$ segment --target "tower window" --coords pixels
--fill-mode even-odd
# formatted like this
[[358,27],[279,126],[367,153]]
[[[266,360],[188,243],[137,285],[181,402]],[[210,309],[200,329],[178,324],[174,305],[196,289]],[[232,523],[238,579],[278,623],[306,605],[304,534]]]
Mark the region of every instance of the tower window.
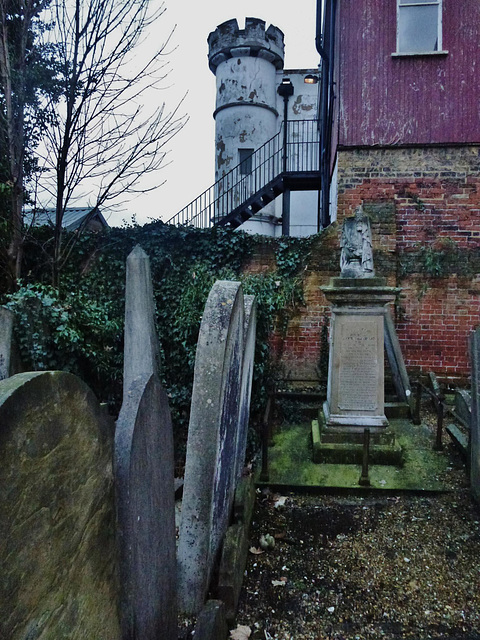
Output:
[[252,173],[252,156],[254,152],[254,149],[239,149],[239,155],[240,175],[248,175]]
[[442,0],[397,0],[397,53],[427,53],[440,51],[442,47],[441,37],[442,33]]

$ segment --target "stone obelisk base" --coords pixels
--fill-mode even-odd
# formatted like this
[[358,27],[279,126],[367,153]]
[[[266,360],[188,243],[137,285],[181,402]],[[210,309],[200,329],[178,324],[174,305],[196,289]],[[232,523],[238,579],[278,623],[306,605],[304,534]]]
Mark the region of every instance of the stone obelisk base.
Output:
[[332,458],[336,461],[344,455],[346,462],[358,462],[361,458],[365,429],[369,428],[372,457],[375,450],[382,452],[381,459],[394,464],[400,463],[401,451],[395,441],[395,435],[389,426],[384,409],[384,319],[387,304],[394,301],[398,289],[385,286],[384,278],[332,278],[329,286],[321,288],[332,305],[332,311],[327,399],[323,408],[323,416],[320,420],[318,446],[314,447],[316,457],[327,461]]

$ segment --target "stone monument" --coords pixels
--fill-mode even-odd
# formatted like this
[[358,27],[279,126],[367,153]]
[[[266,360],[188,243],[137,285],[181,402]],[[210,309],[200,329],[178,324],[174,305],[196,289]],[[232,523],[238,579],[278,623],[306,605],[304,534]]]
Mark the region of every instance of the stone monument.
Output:
[[187,447],[181,521],[178,546],[179,605],[184,613],[197,614],[204,604],[212,574],[230,519],[235,487],[237,440],[242,392],[242,374],[245,344],[244,337],[244,300],[242,287],[240,282],[217,281],[210,292],[202,319],[197,346]]
[[472,400],[471,429],[470,438],[470,472],[471,490],[476,501],[480,503],[480,329],[476,329],[472,334],[470,343],[471,359]]
[[327,398],[323,408],[324,418],[320,440],[319,451],[314,455],[321,460],[339,461],[339,453],[350,453],[344,461],[361,462],[361,447],[364,437],[364,429],[369,428],[371,445],[395,449],[395,436],[389,425],[384,409],[384,319],[388,310],[386,306],[395,300],[398,289],[386,286],[385,278],[376,277],[374,272],[370,221],[359,206],[354,216],[344,221],[341,236],[341,276],[332,278],[329,285],[322,288],[331,305],[330,347]]

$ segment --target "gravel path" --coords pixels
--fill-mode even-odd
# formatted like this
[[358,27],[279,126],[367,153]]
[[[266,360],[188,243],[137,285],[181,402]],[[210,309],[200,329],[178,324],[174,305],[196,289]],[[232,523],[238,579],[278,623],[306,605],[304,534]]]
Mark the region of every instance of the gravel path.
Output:
[[[462,464],[451,448],[447,453],[452,461],[449,468],[451,492],[445,494],[388,496],[376,494],[365,497],[295,495],[279,496],[267,490],[257,493],[257,503],[251,530],[251,546],[237,622],[250,629],[250,639],[311,640],[352,640],[405,639],[480,640],[480,510],[471,500]],[[270,541],[274,540],[274,548],[263,550]]]

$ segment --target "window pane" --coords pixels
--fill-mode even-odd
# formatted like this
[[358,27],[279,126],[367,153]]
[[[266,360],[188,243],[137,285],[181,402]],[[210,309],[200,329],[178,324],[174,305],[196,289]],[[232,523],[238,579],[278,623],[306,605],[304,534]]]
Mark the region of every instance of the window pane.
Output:
[[399,52],[426,52],[438,50],[438,5],[431,5],[429,6],[412,6],[399,8],[399,22],[398,26],[399,32]]
[[249,175],[252,171],[252,155],[255,149],[239,149],[239,154],[240,174],[245,175]]
[[439,0],[400,0],[399,3],[400,6],[404,5],[419,4],[433,4],[437,5],[439,4]]

